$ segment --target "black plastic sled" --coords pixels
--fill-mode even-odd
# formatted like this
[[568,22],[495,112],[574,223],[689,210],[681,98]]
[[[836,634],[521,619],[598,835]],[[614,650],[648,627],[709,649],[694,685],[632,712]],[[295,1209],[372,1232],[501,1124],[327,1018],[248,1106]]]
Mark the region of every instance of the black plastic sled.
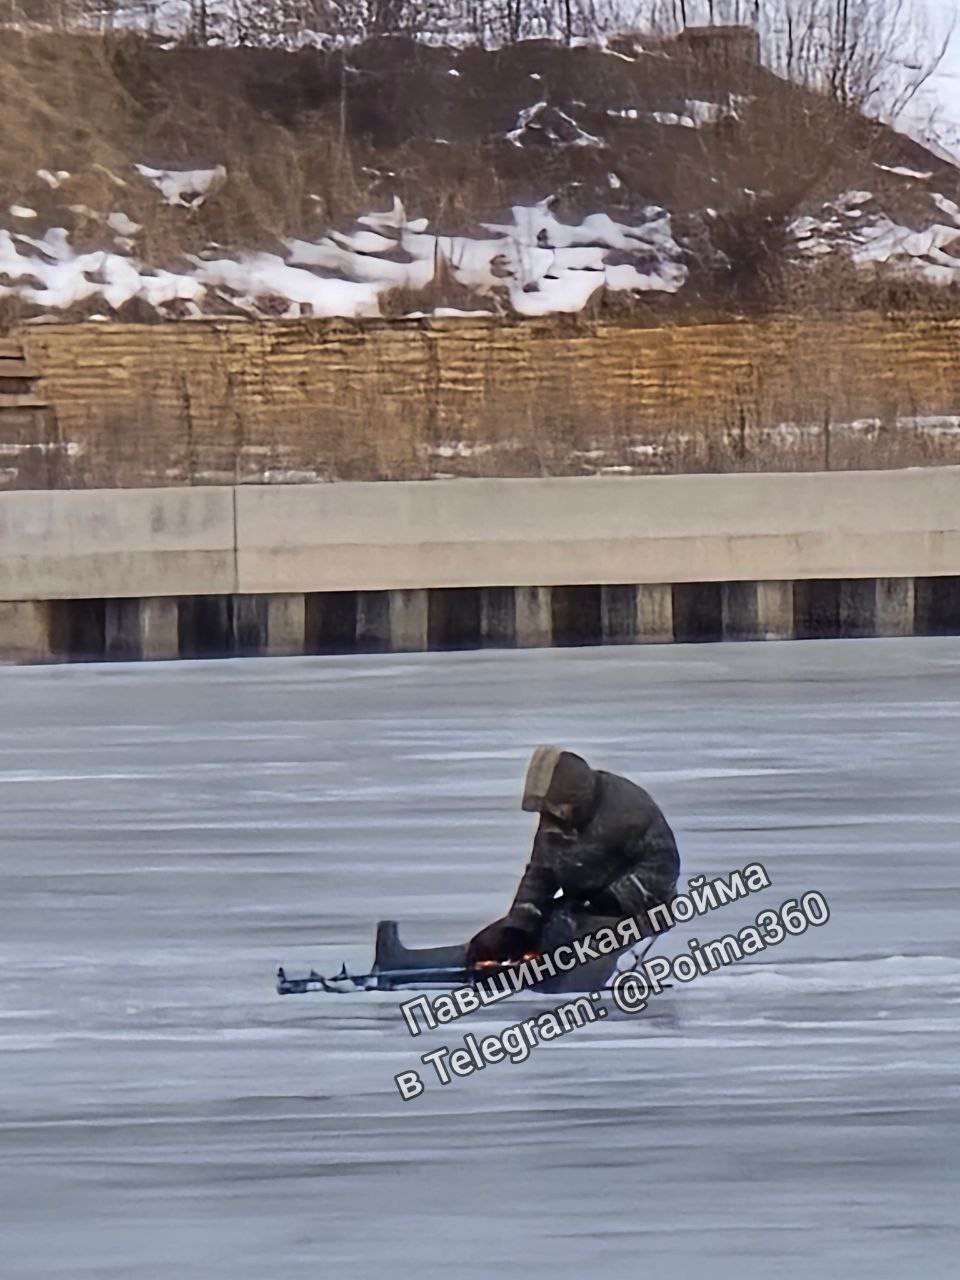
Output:
[[[474,984],[492,976],[517,968],[518,964],[511,963],[482,965],[472,969],[466,966],[464,945],[416,949],[408,948],[400,941],[397,922],[381,920],[377,927],[374,964],[370,972],[357,975],[349,973],[344,965],[336,975],[324,976],[312,970],[305,976],[288,975],[282,967],[277,972],[277,992],[281,995],[323,992],[340,994],[359,991],[433,987],[459,987]],[[616,971],[618,955],[614,954],[578,965],[570,971],[548,978],[527,989],[546,993],[571,993],[596,991],[604,987]]]

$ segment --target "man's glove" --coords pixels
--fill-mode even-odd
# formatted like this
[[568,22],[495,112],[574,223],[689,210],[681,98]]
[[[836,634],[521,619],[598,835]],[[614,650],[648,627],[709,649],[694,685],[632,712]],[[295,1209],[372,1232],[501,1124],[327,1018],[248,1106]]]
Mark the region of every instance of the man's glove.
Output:
[[530,919],[515,915],[508,915],[483,928],[468,944],[466,958],[468,967],[472,967],[481,961],[491,961],[502,962],[522,959],[524,955],[536,949],[539,940],[540,928],[538,919]]

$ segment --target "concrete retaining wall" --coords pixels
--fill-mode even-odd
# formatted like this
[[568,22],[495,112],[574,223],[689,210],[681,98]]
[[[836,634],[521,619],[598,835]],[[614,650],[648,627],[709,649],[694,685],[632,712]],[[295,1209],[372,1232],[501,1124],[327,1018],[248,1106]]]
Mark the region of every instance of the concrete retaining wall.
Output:
[[255,593],[447,587],[712,582],[952,574],[960,569],[960,467],[896,472],[712,475],[337,485],[282,488],[249,486],[237,489],[238,590]]
[[23,600],[228,593],[236,591],[236,527],[233,489],[207,487],[151,490],[29,491],[0,494],[0,600]]
[[0,602],[0,661],[27,662],[116,659],[120,660],[556,646],[931,635],[960,635],[960,576],[948,577],[622,585],[573,587],[444,588],[388,591]]
[[949,575],[960,570],[960,468],[880,472],[425,482],[0,493],[0,600],[28,600],[393,590],[430,588],[752,581]]
[[223,653],[289,653],[586,643],[944,633],[960,626],[960,467],[896,472],[339,484],[310,486],[30,492],[0,495],[0,659],[23,661],[78,657],[167,657]]

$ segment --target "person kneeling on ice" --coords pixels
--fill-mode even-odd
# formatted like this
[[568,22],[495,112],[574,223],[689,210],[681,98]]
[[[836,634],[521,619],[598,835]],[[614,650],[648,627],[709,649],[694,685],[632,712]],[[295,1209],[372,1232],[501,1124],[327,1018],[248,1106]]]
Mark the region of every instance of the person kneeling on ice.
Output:
[[541,814],[529,861],[507,915],[482,929],[467,945],[467,965],[518,960],[531,953],[542,953],[633,916],[645,938],[656,933],[649,920],[650,908],[669,902],[675,895],[680,866],[675,836],[657,804],[643,788],[623,777],[590,767],[580,755],[544,745],[534,751],[527,772],[522,802],[523,810]]

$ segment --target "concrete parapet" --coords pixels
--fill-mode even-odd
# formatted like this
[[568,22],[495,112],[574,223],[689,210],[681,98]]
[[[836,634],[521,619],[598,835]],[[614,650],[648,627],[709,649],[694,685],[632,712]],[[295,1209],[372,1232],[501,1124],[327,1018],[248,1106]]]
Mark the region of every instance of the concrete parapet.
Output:
[[237,491],[237,570],[239,590],[252,593],[518,586],[581,587],[625,583],[765,582],[949,574],[960,564],[960,467],[911,471],[452,481],[241,487]]
[[225,487],[140,490],[20,491],[0,494],[0,600],[75,599],[236,593],[233,490]]
[[899,472],[477,481],[72,492],[0,493],[0,655],[4,660],[111,659],[579,645],[957,633],[960,624],[960,467]]
[[[950,576],[960,565],[960,467],[911,471],[452,481],[140,490],[24,491],[0,494],[0,599],[141,598],[146,596],[287,595],[477,588],[606,588],[602,607],[613,630],[625,634],[612,584],[660,585]],[[592,595],[557,595],[553,622],[594,607]],[[543,634],[540,623],[528,628],[527,603],[542,623],[541,606],[532,595],[518,614],[519,635]],[[384,602],[370,601],[370,634],[385,635]]]

